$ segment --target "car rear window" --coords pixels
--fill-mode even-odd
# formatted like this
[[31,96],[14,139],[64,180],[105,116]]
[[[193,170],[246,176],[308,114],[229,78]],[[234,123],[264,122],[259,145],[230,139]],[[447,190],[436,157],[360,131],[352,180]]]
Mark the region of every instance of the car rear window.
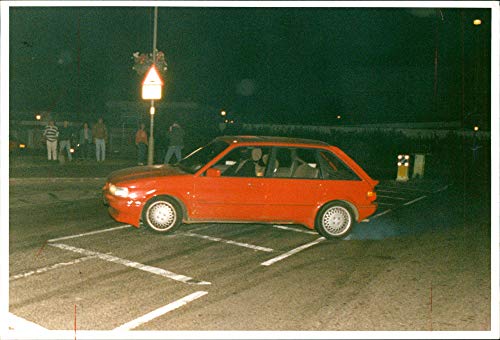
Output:
[[319,156],[319,161],[322,171],[323,179],[336,180],[360,180],[360,179],[353,170],[349,167],[340,159],[332,153],[326,150],[321,150],[318,152]]

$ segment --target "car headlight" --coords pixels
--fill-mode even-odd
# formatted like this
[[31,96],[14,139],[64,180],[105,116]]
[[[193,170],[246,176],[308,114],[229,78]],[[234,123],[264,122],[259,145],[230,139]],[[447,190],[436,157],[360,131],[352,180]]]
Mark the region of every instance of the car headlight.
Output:
[[125,198],[128,196],[128,188],[124,187],[119,187],[112,184],[111,184],[109,188],[109,191],[112,195]]

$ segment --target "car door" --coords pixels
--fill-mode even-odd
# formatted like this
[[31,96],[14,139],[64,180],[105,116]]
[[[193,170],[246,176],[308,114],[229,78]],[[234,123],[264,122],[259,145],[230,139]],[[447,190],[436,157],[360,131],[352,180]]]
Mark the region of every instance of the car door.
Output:
[[266,205],[264,213],[267,221],[284,222],[304,223],[310,219],[323,195],[322,190],[323,182],[321,179],[319,165],[317,161],[316,150],[312,148],[280,147],[275,147],[273,151],[271,162],[274,165],[268,169],[262,189],[266,192]]
[[265,169],[262,160],[263,153],[269,153],[269,148],[253,146],[241,146],[232,150],[201,176],[197,177],[194,184],[193,207],[190,218],[194,220],[246,221],[260,221],[266,202],[265,193],[262,186],[262,182]]

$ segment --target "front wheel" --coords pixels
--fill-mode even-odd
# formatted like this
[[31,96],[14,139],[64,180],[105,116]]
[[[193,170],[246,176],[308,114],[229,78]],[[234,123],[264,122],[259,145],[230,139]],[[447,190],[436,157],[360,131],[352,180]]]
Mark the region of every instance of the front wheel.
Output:
[[328,239],[343,238],[347,236],[351,231],[355,221],[354,219],[354,215],[351,208],[346,203],[339,201],[335,201],[328,203],[320,209],[316,218],[316,230],[323,236]]
[[148,201],[143,210],[142,215],[142,222],[151,229],[156,232],[164,233],[173,231],[175,229],[182,223],[182,211],[177,202],[172,198],[165,196],[157,196]]

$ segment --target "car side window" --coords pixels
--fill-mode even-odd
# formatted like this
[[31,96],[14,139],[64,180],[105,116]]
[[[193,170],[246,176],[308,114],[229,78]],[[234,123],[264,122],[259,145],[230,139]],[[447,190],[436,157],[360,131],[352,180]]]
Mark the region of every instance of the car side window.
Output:
[[318,152],[319,157],[318,157],[320,165],[322,171],[323,179],[336,180],[360,180],[356,173],[334,154],[326,150],[322,150]]
[[285,178],[294,178],[315,179],[319,178],[319,167],[315,156],[316,152],[314,149],[300,148],[277,148],[275,160],[276,169],[272,173],[272,177]]
[[268,159],[270,151],[270,148],[266,147],[238,147],[231,151],[213,166],[215,168],[221,170],[221,177],[260,177],[264,176],[266,165],[264,162],[263,158]]
[[290,175],[292,160],[291,156],[291,152],[289,148],[276,148],[275,159],[274,161],[276,165],[272,173],[272,177],[276,177],[283,178],[291,177]]

